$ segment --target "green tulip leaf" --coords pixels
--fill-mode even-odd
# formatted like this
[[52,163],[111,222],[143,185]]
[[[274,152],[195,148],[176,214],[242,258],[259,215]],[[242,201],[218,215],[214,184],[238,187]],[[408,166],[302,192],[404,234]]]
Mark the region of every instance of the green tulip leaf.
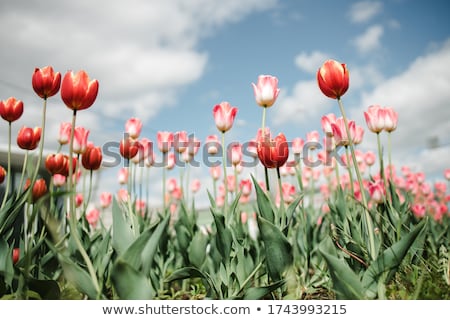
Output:
[[113,234],[112,233],[113,246],[119,254],[123,254],[127,249],[131,245],[135,239],[134,232],[131,225],[130,221],[126,218],[125,214],[120,207],[115,197],[113,200],[112,210]]
[[270,199],[264,191],[260,186],[253,176],[252,177],[253,183],[255,187],[257,200],[258,209],[261,216],[268,221],[272,223],[274,223],[275,217]]
[[292,247],[283,233],[272,223],[262,217],[258,217],[258,224],[260,231],[261,238],[264,244],[266,260],[266,265],[270,276],[272,280],[277,281],[281,280],[282,274],[287,267],[293,263],[293,252]]
[[336,294],[338,299],[354,300],[359,299],[364,299],[363,291],[363,287],[359,278],[348,265],[346,261],[342,258],[336,257],[336,252],[330,238],[328,237],[322,241],[319,246],[319,250],[327,263],[329,271],[333,284],[333,289]]
[[144,274],[139,272],[126,262],[120,259],[118,259],[114,265],[111,274],[111,278],[115,289],[120,299],[127,300],[146,300],[153,299],[156,294],[151,285],[148,278]]
[[244,300],[259,300],[265,297],[285,284],[285,280],[280,280],[278,281],[273,283],[267,286],[259,287],[254,287],[247,289],[243,297]]
[[393,270],[398,267],[416,240],[425,228],[427,220],[425,219],[418,223],[412,231],[390,247],[384,250],[365,272],[362,281],[362,286],[366,288],[368,296],[376,296],[378,279],[384,272]]

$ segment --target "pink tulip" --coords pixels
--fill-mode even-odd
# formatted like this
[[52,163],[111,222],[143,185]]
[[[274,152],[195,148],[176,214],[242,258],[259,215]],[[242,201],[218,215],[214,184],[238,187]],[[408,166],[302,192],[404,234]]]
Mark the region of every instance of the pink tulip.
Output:
[[297,137],[292,140],[292,151],[294,155],[299,155],[302,153],[304,146],[304,141],[302,138],[298,137]]
[[72,126],[70,122],[62,122],[60,125],[58,140],[58,143],[59,141],[60,145],[64,145],[68,143],[70,139],[71,131]]
[[118,174],[118,180],[119,184],[127,184],[128,180],[129,171],[128,170],[126,167],[122,167],[124,168],[120,168]]
[[87,147],[87,142],[90,131],[86,129],[83,127],[76,127],[74,131],[73,152],[77,153],[78,154],[83,154],[85,151]]
[[238,143],[234,143],[231,147],[230,152],[231,157],[231,162],[233,166],[237,166],[242,160],[242,145]]
[[220,132],[225,133],[226,131],[230,130],[233,125],[234,120],[236,115],[238,111],[238,108],[234,107],[231,106],[229,102],[221,102],[221,103],[214,106],[213,111],[213,115],[215,122],[216,126]]
[[218,166],[214,166],[210,167],[210,174],[213,179],[214,180],[218,180],[220,178],[222,170],[219,164]]
[[259,106],[266,107],[271,107],[275,102],[277,98],[280,91],[278,87],[278,80],[276,77],[269,75],[260,75],[258,78],[257,84],[252,83],[252,85],[256,102]]
[[372,105],[370,106],[369,106],[368,110],[364,112],[364,116],[366,121],[367,126],[369,130],[375,133],[379,133],[380,132],[384,129],[385,125],[385,110],[379,105]]
[[86,219],[89,224],[94,228],[96,227],[100,217],[100,211],[96,208],[92,208],[92,209],[86,212]]
[[208,154],[213,155],[217,154],[220,147],[220,142],[217,136],[215,135],[209,135],[206,139],[205,143],[207,147],[207,150]]
[[200,180],[199,179],[195,179],[191,181],[190,188],[192,193],[196,193],[200,190],[201,184]]
[[450,169],[445,169],[444,172],[444,176],[446,180],[450,180]]
[[133,139],[137,139],[140,135],[142,128],[143,125],[141,120],[137,118],[133,117],[132,116],[125,124],[125,132]]
[[65,176],[61,174],[54,174],[52,177],[53,185],[56,187],[60,187],[64,185],[65,185],[66,180],[66,176]]
[[364,155],[364,160],[366,164],[366,165],[371,166],[375,163],[376,157],[375,153],[371,151],[367,151]]
[[[335,141],[336,146],[346,146],[350,145],[350,141],[348,137],[347,136],[344,119],[340,116],[336,121],[336,122],[331,124]],[[350,135],[352,137],[354,136],[356,128],[356,124],[353,120],[349,120],[348,123]]]
[[398,119],[398,113],[395,111],[390,107],[387,107],[383,110],[385,110],[384,119],[384,130],[388,132],[390,132],[394,131],[397,127]]
[[112,194],[109,192],[102,192],[100,195],[100,204],[102,208],[107,208],[111,205],[112,199]]
[[188,145],[188,139],[187,132],[185,131],[177,131],[179,132],[175,132],[173,138],[173,142],[174,150],[179,153],[183,153],[186,149]]
[[376,180],[378,181],[373,181],[369,183],[369,187],[368,188],[371,200],[374,202],[378,204],[383,202],[385,197],[385,190],[384,185],[382,180]]
[[252,181],[249,179],[242,179],[239,184],[239,188],[242,193],[243,196],[248,196],[251,194],[252,190]]
[[158,148],[161,152],[165,153],[169,151],[173,145],[174,137],[172,132],[164,131],[159,131],[157,134],[157,142]]
[[332,113],[330,113],[321,117],[321,124],[323,132],[327,135],[333,135],[331,124],[336,122],[336,115]]

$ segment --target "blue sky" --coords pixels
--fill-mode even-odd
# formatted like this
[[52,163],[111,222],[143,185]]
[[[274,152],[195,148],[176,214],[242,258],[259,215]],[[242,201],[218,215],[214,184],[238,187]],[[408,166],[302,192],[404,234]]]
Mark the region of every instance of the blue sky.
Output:
[[[31,75],[35,67],[51,65],[59,72],[83,69],[100,82],[99,97],[92,108],[79,113],[78,123],[90,129],[90,139],[99,145],[120,139],[125,121],[132,116],[140,117],[144,122],[142,135],[156,141],[157,130],[179,131],[185,130],[203,141],[208,134],[218,134],[213,122],[212,109],[215,104],[226,101],[239,108],[235,125],[227,136],[227,141],[247,141],[253,137],[261,121],[262,109],[255,104],[251,83],[256,81],[259,74],[270,74],[278,77],[281,91],[278,101],[268,112],[268,124],[273,131],[284,132],[289,139],[299,136],[304,138],[308,131],[319,130],[321,115],[331,112],[339,113],[336,102],[321,95],[316,83],[316,72],[325,59],[332,58],[347,64],[350,71],[350,89],[343,99],[349,115],[365,128],[362,112],[371,104],[392,105],[399,113],[399,126],[393,136],[394,160],[399,166],[405,164],[424,171],[436,180],[449,165],[450,147],[450,30],[448,1],[393,0],[389,1],[342,1],[248,0],[216,1],[212,0],[170,1],[17,1],[7,0],[0,3],[0,67],[0,98],[4,100],[11,96],[24,100],[25,115],[15,127],[39,125],[41,103],[31,89]],[[70,121],[70,112],[56,95],[49,103],[46,149],[50,150],[56,146],[56,136],[60,121]],[[376,148],[373,135],[366,130],[363,150]],[[100,185],[114,189],[115,174],[107,174]],[[438,137],[439,147],[431,150],[426,148],[428,138]],[[206,170],[199,170],[194,174],[201,178],[206,189],[209,182]],[[6,144],[6,124],[1,127],[0,144]],[[154,190],[155,200],[159,198],[159,184]],[[155,181],[160,176],[155,169]]]

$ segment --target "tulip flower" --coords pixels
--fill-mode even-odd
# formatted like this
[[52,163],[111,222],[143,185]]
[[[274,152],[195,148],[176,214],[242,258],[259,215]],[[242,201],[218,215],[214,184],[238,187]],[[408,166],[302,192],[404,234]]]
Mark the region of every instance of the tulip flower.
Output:
[[36,149],[39,143],[41,136],[42,129],[39,127],[32,128],[26,127],[24,126],[19,130],[17,138],[17,143],[20,148],[26,150],[32,150]]
[[134,140],[129,137],[127,138],[129,139],[124,138],[120,143],[119,150],[121,155],[126,159],[130,159],[134,157],[138,153],[139,149],[139,142]]
[[278,87],[278,80],[276,77],[269,75],[260,75],[258,78],[257,84],[252,83],[252,85],[254,92],[255,99],[257,104],[262,107],[271,107],[275,102],[277,98],[280,91]]
[[62,122],[60,125],[59,134],[58,139],[57,139],[60,144],[60,145],[64,145],[68,143],[69,143],[71,132],[72,126],[70,122]]
[[299,155],[302,153],[304,146],[304,141],[302,138],[298,137],[297,137],[292,140],[292,151],[295,155]]
[[73,149],[73,153],[74,152],[78,154],[83,154],[85,151],[87,147],[88,141],[87,142],[90,131],[82,127],[76,127],[74,131]]
[[118,174],[118,180],[119,184],[127,184],[129,175],[129,172],[127,168],[123,167],[124,168],[120,168]]
[[32,86],[37,95],[44,99],[46,99],[54,95],[59,91],[61,83],[61,74],[57,71],[56,74],[51,66],[47,66],[42,68],[35,68],[32,78]]
[[163,153],[165,153],[169,151],[173,144],[174,138],[174,136],[172,132],[164,131],[159,131],[157,134],[157,141],[158,149]]
[[[60,154],[49,154],[46,159],[45,164],[46,169],[48,170],[51,175],[60,174],[64,175],[68,165],[68,156],[58,153]],[[67,172],[68,174],[68,169]]]
[[218,151],[220,146],[220,142],[217,136],[215,135],[210,135],[206,138],[205,145],[206,145],[208,154],[213,155],[217,154]]
[[22,116],[23,112],[23,102],[13,97],[11,97],[6,100],[2,101],[0,101],[0,116],[5,120],[11,123],[17,120]]
[[0,184],[3,183],[3,182],[5,178],[7,173],[3,166],[0,165]]
[[64,77],[62,81],[61,88],[61,97],[63,101],[69,109],[75,110],[81,110],[89,108],[95,101],[98,93],[99,83],[96,79],[91,80],[88,75],[84,70],[82,70],[75,73],[72,71],[67,72]]
[[369,106],[368,110],[364,112],[364,116],[366,121],[367,126],[369,130],[375,133],[377,133],[381,132],[384,128],[385,123],[383,122],[385,121],[384,110],[381,106],[377,105],[373,105]]
[[14,248],[12,254],[12,260],[14,265],[19,261],[20,255],[20,248]]
[[188,139],[187,132],[185,131],[178,131],[174,133],[173,138],[173,142],[174,150],[179,153],[183,153],[186,149],[188,145]]
[[61,174],[54,174],[52,177],[53,185],[56,187],[60,187],[64,185],[65,185],[66,181],[66,176],[65,176]]
[[112,194],[109,192],[102,192],[100,195],[100,204],[102,208],[107,208],[111,205],[112,199]]
[[100,147],[88,146],[82,156],[82,164],[85,169],[90,170],[97,170],[100,166],[102,162],[102,154],[101,149]]
[[388,132],[391,132],[395,130],[397,126],[398,118],[398,113],[391,108],[390,107],[386,107],[384,110],[384,130]]
[[230,152],[231,157],[231,162],[233,166],[236,166],[241,163],[242,159],[242,145],[238,143],[234,143],[231,147]]
[[[347,136],[347,133],[345,127],[345,123],[342,117],[336,119],[336,122],[331,124],[335,141],[336,146],[346,146],[350,145],[350,140]],[[356,125],[354,121],[350,120],[348,123],[351,138],[355,135]]]
[[336,122],[336,115],[332,113],[330,113],[321,117],[321,124],[323,132],[327,135],[332,136],[333,133],[332,130],[331,124]]
[[319,87],[323,94],[330,98],[334,99],[338,99],[345,94],[348,89],[349,85],[349,72],[345,64],[342,64],[335,60],[327,60],[319,69],[317,73],[317,78]]
[[86,216],[85,216],[87,221],[92,228],[94,228],[96,227],[100,217],[100,210],[99,210],[96,208],[92,208],[86,212]]
[[238,108],[234,107],[231,106],[229,102],[221,102],[221,103],[214,106],[213,110],[213,114],[216,126],[220,132],[224,133],[231,129],[232,126],[236,115],[238,111]]
[[266,168],[278,168],[285,164],[288,158],[289,154],[288,144],[285,136],[283,133],[279,133],[273,140],[270,135],[265,135],[265,137],[259,134],[258,140],[258,144],[257,149],[258,157],[262,163]]
[[140,135],[142,129],[142,125],[143,125],[141,120],[137,118],[133,117],[128,120],[127,121],[125,124],[125,132],[133,139],[137,139]]
[[[47,193],[47,187],[46,182],[45,180],[41,178],[36,180],[32,188],[32,202],[34,203],[43,196]],[[28,179],[27,180],[24,187],[25,190],[29,188],[30,186],[31,181],[32,180]]]

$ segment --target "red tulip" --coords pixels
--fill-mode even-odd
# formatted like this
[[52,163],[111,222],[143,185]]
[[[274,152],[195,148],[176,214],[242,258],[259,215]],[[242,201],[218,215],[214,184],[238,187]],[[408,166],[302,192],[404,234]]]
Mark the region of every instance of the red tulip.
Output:
[[3,183],[3,182],[5,178],[7,173],[3,166],[0,165],[0,184]]
[[134,157],[138,153],[139,149],[139,142],[135,140],[134,140],[129,137],[128,139],[123,139],[120,143],[119,150],[121,155],[126,159],[130,159]]
[[285,136],[283,133],[279,133],[274,139],[271,139],[270,132],[263,137],[260,133],[258,136],[257,141],[257,150],[258,156],[263,165],[267,168],[278,168],[285,164],[288,158],[289,154],[289,149],[287,141]]
[[12,258],[13,264],[15,264],[19,261],[20,255],[20,249],[18,248],[13,248],[12,254]]
[[61,83],[61,74],[57,71],[56,74],[51,66],[47,66],[41,69],[36,67],[32,77],[32,85],[34,90],[41,98],[46,99],[54,95],[59,91]]
[[13,97],[11,97],[4,101],[0,101],[0,116],[5,120],[9,122],[13,122],[19,119],[23,113],[23,102]]
[[229,130],[233,125],[234,120],[238,110],[236,107],[232,107],[229,102],[222,102],[219,104],[214,106],[213,110],[213,114],[216,126],[220,132],[221,131],[223,133]]
[[26,150],[32,150],[36,149],[39,143],[41,136],[42,129],[39,127],[32,128],[26,127],[24,126],[19,130],[17,138],[17,143],[20,148]]
[[68,164],[68,156],[58,153],[60,154],[49,154],[46,159],[45,164],[46,169],[48,170],[51,175],[60,174],[64,175],[63,174]]
[[[43,179],[40,179],[36,180],[32,188],[32,202],[35,203],[36,201],[47,193],[47,188],[46,181]],[[24,187],[25,190],[29,188],[31,181],[30,183],[30,179],[27,179],[27,180]]]
[[82,70],[74,74],[72,71],[67,72],[64,77],[62,81],[61,90],[61,97],[63,101],[67,107],[73,110],[81,110],[89,108],[94,102],[97,96],[99,84],[97,80],[90,80],[89,75],[84,71]]
[[97,170],[100,166],[102,162],[102,154],[101,149],[100,147],[88,146],[82,156],[82,164],[85,169],[90,170]]
[[327,60],[319,69],[317,73],[317,78],[319,87],[322,92],[328,97],[334,99],[338,99],[345,94],[348,89],[349,85],[349,73],[347,68],[345,64],[342,64],[334,60]]
[[260,75],[258,78],[257,84],[252,83],[255,98],[256,102],[259,106],[266,107],[271,107],[275,102],[277,98],[280,91],[278,87],[278,80],[276,77],[269,75]]

